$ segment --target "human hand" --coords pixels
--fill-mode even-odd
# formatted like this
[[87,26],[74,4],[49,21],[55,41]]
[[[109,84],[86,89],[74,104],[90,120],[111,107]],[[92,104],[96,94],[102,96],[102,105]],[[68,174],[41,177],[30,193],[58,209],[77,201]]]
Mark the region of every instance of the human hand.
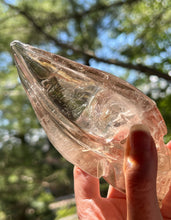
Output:
[[[111,186],[109,188],[107,198],[100,197],[99,183],[98,179],[87,174],[76,166],[74,169],[74,182],[76,203],[78,216],[80,220],[129,220],[162,220],[160,219],[171,220],[171,188],[163,201],[161,210],[160,210],[157,199],[156,190],[157,161],[157,154],[154,142],[149,132],[142,126],[134,126],[130,132],[125,152],[124,170],[126,189],[126,195],[118,191]],[[167,146],[171,149],[171,141]]]

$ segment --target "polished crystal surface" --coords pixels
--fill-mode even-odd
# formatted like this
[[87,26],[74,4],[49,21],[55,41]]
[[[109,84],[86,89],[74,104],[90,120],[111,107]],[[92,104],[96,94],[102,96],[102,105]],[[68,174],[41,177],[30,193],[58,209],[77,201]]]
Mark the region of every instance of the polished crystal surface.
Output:
[[131,126],[137,124],[144,124],[148,127],[156,143],[158,154],[158,166],[157,191],[159,200],[162,200],[169,188],[171,172],[170,160],[169,153],[163,142],[163,137],[167,132],[165,123],[154,101],[153,101],[133,86],[111,74],[80,64],[60,56],[56,55],[14,40],[11,44],[12,51],[21,81],[36,114],[49,139],[54,146],[67,160],[76,165],[88,173],[99,178],[103,176],[109,184],[111,184],[116,188],[124,192],[125,191],[123,171],[124,146]]

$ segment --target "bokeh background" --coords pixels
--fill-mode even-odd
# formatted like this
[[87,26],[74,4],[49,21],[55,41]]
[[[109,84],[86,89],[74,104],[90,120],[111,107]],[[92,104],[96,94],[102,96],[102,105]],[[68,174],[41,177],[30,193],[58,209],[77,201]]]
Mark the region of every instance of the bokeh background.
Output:
[[[169,131],[165,138],[165,142],[171,139],[171,24],[171,0],[165,0],[43,0],[0,0],[0,220],[37,220],[77,219],[73,196],[73,166],[64,159],[53,147],[48,140],[35,115],[18,78],[17,71],[12,58],[10,48],[10,42],[16,39],[46,50],[69,58],[76,61],[111,73],[126,80],[141,90],[156,102],[166,122]],[[106,184],[102,179],[102,192],[105,196]],[[69,198],[68,203],[64,198]]]

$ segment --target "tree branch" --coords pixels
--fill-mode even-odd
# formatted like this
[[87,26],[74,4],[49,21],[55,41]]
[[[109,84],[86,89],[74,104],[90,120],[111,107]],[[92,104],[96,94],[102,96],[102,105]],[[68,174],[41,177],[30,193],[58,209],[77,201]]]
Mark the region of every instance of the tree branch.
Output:
[[[97,61],[109,64],[111,64],[125,68],[138,71],[139,72],[141,72],[149,76],[151,75],[155,75],[166,80],[171,81],[171,76],[153,67],[146,66],[142,64],[137,64],[127,63],[120,61],[116,59],[106,59],[99,57],[98,57],[91,51],[84,51],[77,47],[75,47],[72,45],[64,43],[60,41],[51,35],[44,31],[44,29],[38,24],[36,22],[31,15],[27,12],[21,9],[16,6],[3,2],[11,8],[15,10],[25,17],[29,22],[31,22],[35,29],[40,33],[44,35],[47,39],[51,41],[57,46],[63,48],[72,50],[73,52],[78,54],[83,55],[91,59],[91,58]],[[133,1],[135,0],[130,0]]]
[[99,11],[97,12],[102,11],[103,11],[107,9],[121,6],[125,4],[129,4],[129,5],[133,3],[133,2],[137,2],[139,0],[128,0],[126,1],[121,1],[115,2],[111,4],[105,5],[107,4],[102,4],[96,5],[88,10],[86,10],[82,12],[76,12],[73,14],[68,15],[60,17],[57,17],[53,19],[56,22],[60,22],[66,20],[73,19],[71,18],[77,19],[82,18],[82,17],[93,13]]

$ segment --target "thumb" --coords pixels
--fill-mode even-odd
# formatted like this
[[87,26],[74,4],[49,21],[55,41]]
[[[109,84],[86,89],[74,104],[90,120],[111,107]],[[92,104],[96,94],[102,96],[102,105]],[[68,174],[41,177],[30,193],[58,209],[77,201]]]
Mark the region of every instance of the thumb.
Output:
[[127,220],[160,220],[162,219],[157,199],[156,190],[157,163],[157,153],[155,145],[153,140],[147,127],[140,125],[136,125],[131,128],[126,147],[124,165],[125,181],[126,185],[127,207]]

